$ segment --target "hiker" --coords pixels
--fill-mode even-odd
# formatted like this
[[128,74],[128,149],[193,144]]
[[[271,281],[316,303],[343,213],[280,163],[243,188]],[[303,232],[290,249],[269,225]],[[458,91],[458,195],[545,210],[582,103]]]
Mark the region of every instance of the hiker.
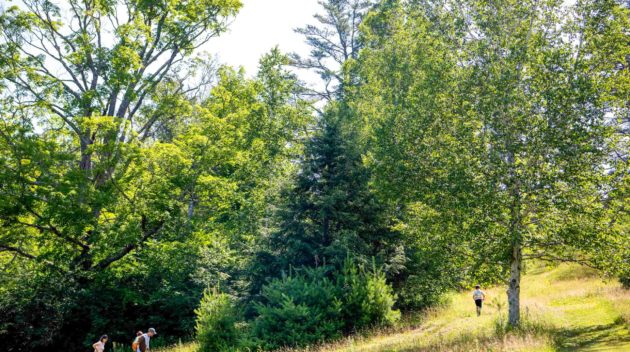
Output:
[[106,344],[108,340],[108,336],[106,335],[102,335],[99,340],[99,341],[93,344],[92,347],[94,348],[94,352],[104,352],[105,348],[105,344]]
[[150,351],[150,341],[151,337],[157,335],[156,330],[153,328],[149,328],[147,333],[141,335],[137,337],[138,341],[137,347],[136,348],[136,352],[145,352]]
[[136,334],[136,336],[133,341],[132,344],[132,351],[135,352],[138,350],[139,342],[142,337],[143,333],[142,331],[138,331]]
[[485,294],[484,292],[480,290],[480,285],[476,285],[473,294],[473,298],[475,302],[476,306],[477,317],[481,315],[482,303],[485,299]]

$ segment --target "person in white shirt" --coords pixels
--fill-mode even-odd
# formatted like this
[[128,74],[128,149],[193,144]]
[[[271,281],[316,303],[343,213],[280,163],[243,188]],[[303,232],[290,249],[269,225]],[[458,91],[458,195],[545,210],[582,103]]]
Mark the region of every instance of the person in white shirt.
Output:
[[137,352],[145,352],[150,351],[150,339],[155,335],[157,335],[156,330],[153,328],[149,328],[147,333],[143,334],[137,338],[140,340],[137,348]]
[[480,290],[480,286],[476,284],[474,292],[473,293],[473,298],[475,302],[477,314],[477,317],[481,315],[482,304],[485,299],[485,294],[484,292]]
[[92,347],[94,348],[94,352],[104,352],[105,346],[108,340],[108,336],[106,335],[102,335],[99,340],[99,341],[93,344]]

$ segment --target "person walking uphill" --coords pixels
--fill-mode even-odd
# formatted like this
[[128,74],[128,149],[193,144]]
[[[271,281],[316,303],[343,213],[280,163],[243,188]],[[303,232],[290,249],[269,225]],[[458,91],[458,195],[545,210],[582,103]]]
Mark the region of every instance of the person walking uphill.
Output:
[[150,351],[150,341],[151,337],[157,335],[156,330],[153,328],[149,328],[147,332],[138,337],[138,346],[136,352],[145,352]]
[[481,315],[482,304],[485,299],[485,294],[484,292],[480,290],[480,286],[476,284],[475,289],[473,292],[473,298],[475,302],[476,307],[477,317]]

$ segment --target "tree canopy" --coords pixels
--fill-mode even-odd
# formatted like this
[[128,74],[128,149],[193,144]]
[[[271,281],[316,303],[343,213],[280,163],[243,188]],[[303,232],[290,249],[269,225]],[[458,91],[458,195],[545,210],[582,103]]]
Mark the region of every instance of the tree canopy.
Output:
[[[242,5],[239,0],[70,0],[24,0],[0,11],[0,339],[9,351],[82,351],[105,331],[116,342],[127,343],[138,329],[153,325],[166,332],[151,344],[156,347],[197,334],[202,350],[245,350],[303,346],[339,337],[358,330],[395,324],[401,313],[437,305],[446,292],[478,282],[506,285],[510,326],[520,325],[520,278],[532,261],[575,262],[630,283],[629,219],[630,9],[620,1],[501,0],[497,1],[325,0],[313,23],[296,30],[311,48],[307,55],[285,54],[275,47],[260,58],[257,73],[218,64],[199,48],[224,32]],[[295,73],[306,68],[322,79],[322,90],[301,82]]]

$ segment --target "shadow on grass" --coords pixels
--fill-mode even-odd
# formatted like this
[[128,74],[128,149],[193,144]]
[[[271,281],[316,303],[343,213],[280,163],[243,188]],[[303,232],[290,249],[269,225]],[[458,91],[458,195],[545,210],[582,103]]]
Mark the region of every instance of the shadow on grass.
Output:
[[450,351],[456,352],[485,351],[531,350],[546,346],[554,346],[556,350],[565,352],[585,350],[592,351],[626,351],[630,346],[630,335],[627,331],[628,327],[622,320],[606,325],[601,325],[570,329],[555,329],[543,324],[531,323],[519,329],[511,331],[495,331],[490,334],[480,335],[465,333],[449,338],[437,338],[429,344],[424,344],[419,341],[418,346],[392,346],[387,347],[382,351],[412,352],[431,351],[435,352]]
[[574,351],[580,349],[586,349],[593,347],[611,349],[617,346],[630,344],[630,334],[627,333],[627,326],[621,321],[610,324],[584,327],[582,328],[566,329],[558,331],[554,334],[555,338],[555,343],[559,351]]

